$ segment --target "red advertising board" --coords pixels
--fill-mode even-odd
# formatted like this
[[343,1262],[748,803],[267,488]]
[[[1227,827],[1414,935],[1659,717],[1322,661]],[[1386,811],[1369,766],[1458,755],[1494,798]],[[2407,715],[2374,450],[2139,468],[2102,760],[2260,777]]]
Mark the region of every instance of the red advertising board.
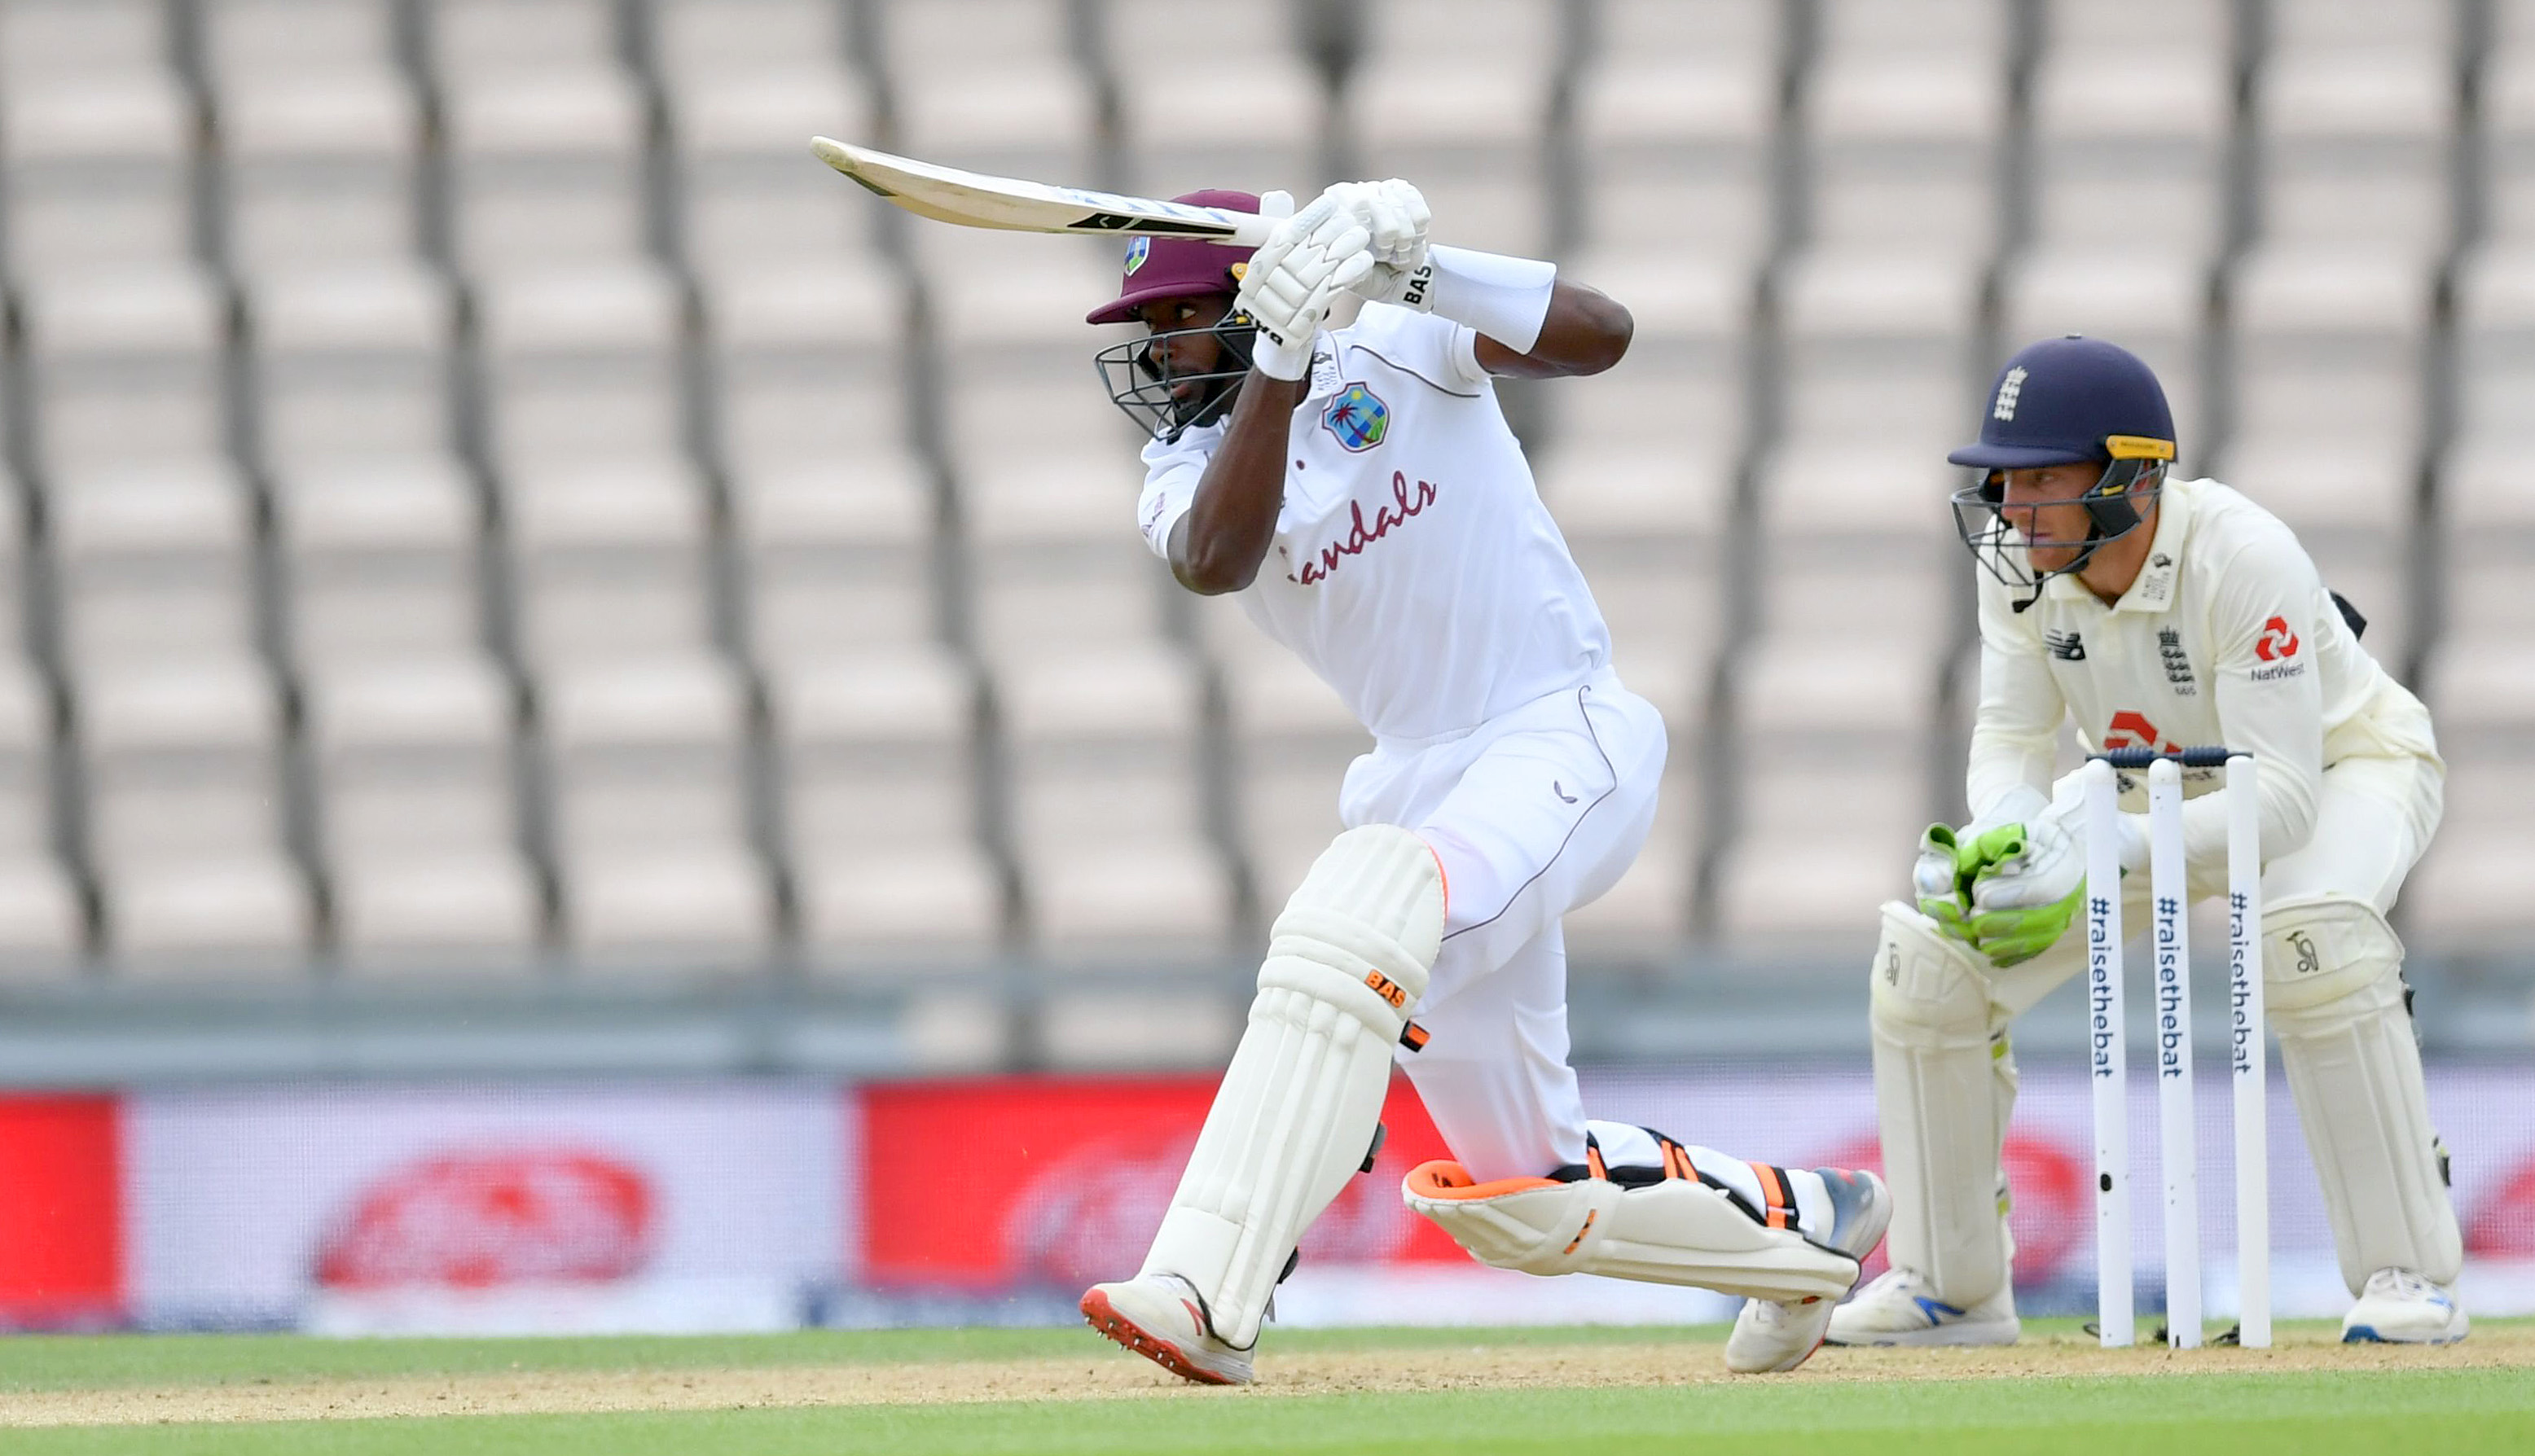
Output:
[[[1138,1268],[1194,1145],[1216,1081],[1215,1077],[1018,1077],[889,1083],[355,1084],[151,1089],[107,1096],[0,1095],[0,1328],[202,1327],[285,1323],[341,1333],[789,1328],[831,1296],[879,1318],[974,1318],[979,1295],[1036,1318],[1086,1284]],[[1445,1146],[1405,1081],[1394,1081],[1384,1115],[1391,1133],[1372,1176],[1354,1180],[1305,1239],[1303,1270],[1279,1292],[1280,1316],[1296,1323],[1716,1319],[1732,1308],[1654,1286],[1527,1278],[1478,1267],[1398,1201],[1399,1180]],[[1873,1086],[1862,1068],[1726,1066],[1584,1072],[1586,1104],[1604,1116],[1804,1165],[1875,1161]],[[2523,1065],[2433,1066],[2431,1107],[2456,1157],[2454,1197],[2469,1256],[2464,1290],[2477,1315],[2535,1310],[2535,1088]],[[2038,1311],[2092,1305],[2091,1089],[2072,1067],[2028,1071],[2009,1141],[2020,1295]],[[2348,1303],[2290,1098],[2272,1099],[2274,1291],[2282,1314],[2335,1317]],[[2199,1096],[2204,1256],[2219,1308],[2233,1289],[2224,1074],[2210,1074]],[[2154,1177],[2155,1089],[2133,1084],[2133,1177]],[[2158,1217],[2133,1204],[2133,1264],[2151,1284],[2161,1264]]]
[[482,1289],[537,1283],[603,1283],[637,1276],[649,1260],[657,1194],[642,1167],[604,1153],[569,1148],[428,1155],[397,1169],[363,1189],[319,1245],[314,1275],[321,1286],[348,1291],[424,1287]]
[[0,1323],[24,1327],[89,1323],[115,1318],[123,1306],[123,1228],[120,1144],[116,1098],[108,1096],[15,1096],[0,1098]]
[[[1024,1285],[1079,1286],[1135,1272],[1158,1225],[1199,1133],[1218,1077],[1200,1075],[1156,1077],[1023,1077],[878,1084],[862,1089],[864,1278],[874,1285],[994,1289]],[[1372,1175],[1353,1180],[1303,1242],[1303,1258],[1362,1263],[1468,1261],[1440,1230],[1407,1212],[1397,1191],[1404,1175],[1419,1162],[1447,1156],[1443,1140],[1404,1078],[1394,1077],[1383,1117],[1389,1134]]]
[[849,1174],[842,1100],[830,1082],[654,1081],[441,1084],[307,1083],[140,1090],[122,1099],[128,1264],[135,1317],[160,1327],[285,1325],[336,1334],[692,1332],[785,1328],[799,1324],[807,1292],[833,1287],[842,1277]]

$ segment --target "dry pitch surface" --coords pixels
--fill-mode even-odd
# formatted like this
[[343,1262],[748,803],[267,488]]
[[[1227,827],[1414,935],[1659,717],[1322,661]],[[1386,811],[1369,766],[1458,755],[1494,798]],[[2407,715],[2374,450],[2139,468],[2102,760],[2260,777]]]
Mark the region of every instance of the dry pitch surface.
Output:
[[727,1365],[634,1365],[608,1368],[474,1368],[333,1375],[256,1375],[251,1361],[210,1377],[171,1382],[149,1379],[146,1365],[104,1378],[9,1376],[9,1347],[0,1344],[0,1426],[53,1427],[402,1418],[968,1405],[985,1402],[1278,1401],[1301,1397],[1454,1392],[1955,1381],[2364,1371],[2522,1371],[2535,1381],[2535,1323],[2489,1324],[2460,1345],[2435,1350],[2338,1345],[2329,1327],[2290,1327],[2274,1350],[2105,1351],[2084,1335],[2059,1327],[2006,1350],[1825,1350],[1793,1375],[1729,1377],[1712,1331],[1702,1335],[1560,1332],[1395,1332],[1389,1341],[1288,1337],[1286,1351],[1262,1358],[1260,1384],[1240,1391],[1195,1389],[1082,1332],[1077,1350],[1041,1340],[1008,1358],[802,1359],[797,1347],[780,1362],[748,1365],[745,1343],[725,1342],[737,1359]]

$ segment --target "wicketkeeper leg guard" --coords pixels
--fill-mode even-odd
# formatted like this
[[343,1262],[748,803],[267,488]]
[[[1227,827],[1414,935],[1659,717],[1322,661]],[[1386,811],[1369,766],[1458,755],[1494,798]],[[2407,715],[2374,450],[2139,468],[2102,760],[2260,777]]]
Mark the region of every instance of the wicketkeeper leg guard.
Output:
[[[1457,1163],[1433,1161],[1411,1171],[1402,1189],[1407,1206],[1435,1222],[1481,1262],[1539,1275],[1581,1273],[1699,1287],[1774,1302],[1839,1298],[1855,1282],[1860,1262],[1883,1233],[1885,1207],[1870,1176],[1844,1176],[1836,1188],[1825,1181],[1832,1171],[1793,1171],[1732,1159],[1643,1130],[1598,1123],[1586,1167],[1561,1170],[1559,1176],[1474,1183]],[[1598,1140],[1611,1131],[1643,1146],[1647,1156],[1640,1166],[1621,1169],[1605,1162]],[[1733,1170],[1731,1179],[1702,1171],[1702,1162]]]
[[1446,892],[1438,864],[1424,841],[1403,828],[1371,824],[1344,832],[1320,856],[1274,925],[1248,1024],[1143,1271],[1184,1277],[1200,1293],[1213,1336],[1239,1348],[1255,1342],[1268,1297],[1305,1230],[1364,1163],[1377,1126],[1397,1046],[1440,949]]
[[1917,909],[1894,901],[1883,907],[1882,940],[1870,974],[1873,1063],[1886,1181],[1895,1201],[1887,1249],[1893,1265],[1920,1274],[1947,1304],[1969,1309],[1987,1300],[2009,1281],[2011,1253],[2004,1228],[2008,1197],[2002,1163],[2004,1138],[2016,1090],[2016,1069],[2004,1026],[1993,1008],[1984,961],[1970,947],[1944,935]]
[[2264,929],[2268,1017],[2279,1038],[2282,1062],[2317,1169],[2346,1284],[2355,1297],[2376,1270],[2398,1267],[2449,1285],[2460,1271],[2461,1244],[2445,1179],[2445,1157],[2430,1122],[2418,1047],[2400,972],[2402,946],[2380,913],[2370,903],[2345,894],[2321,893],[2282,898],[2266,906]]

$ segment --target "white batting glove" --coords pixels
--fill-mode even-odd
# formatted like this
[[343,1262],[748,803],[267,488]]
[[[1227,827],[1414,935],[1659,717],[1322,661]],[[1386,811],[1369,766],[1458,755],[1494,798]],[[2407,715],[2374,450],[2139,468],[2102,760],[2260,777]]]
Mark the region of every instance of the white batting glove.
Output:
[[1377,264],[1410,273],[1426,264],[1431,211],[1420,190],[1404,180],[1394,178],[1369,184],[1365,211],[1360,214],[1370,232]]
[[1328,187],[1317,201],[1327,202],[1367,229],[1376,263],[1412,270],[1425,262],[1431,212],[1421,192],[1409,182],[1396,178],[1374,182],[1341,182]]
[[[1553,264],[1429,244],[1430,209],[1417,187],[1396,178],[1378,182],[1342,183],[1328,189],[1314,205],[1328,204],[1364,230],[1372,263],[1350,289],[1368,300],[1433,314],[1466,326],[1521,353],[1536,345],[1554,297],[1556,270]],[[1334,217],[1317,224],[1326,231],[1345,224]]]
[[1374,266],[1354,290],[1371,301],[1399,304],[1409,301],[1414,275],[1427,265],[1430,209],[1417,187],[1396,178],[1376,182],[1336,183],[1321,196],[1367,232]]
[[1285,216],[1252,258],[1235,303],[1258,328],[1251,362],[1262,373],[1280,380],[1301,380],[1309,370],[1314,338],[1337,294],[1356,284],[1373,266],[1367,231],[1343,216],[1325,196],[1298,213]]
[[1272,270],[1304,239],[1313,223],[1293,225],[1296,210],[1293,194],[1280,190],[1271,190],[1261,195],[1259,216],[1280,222],[1236,273],[1245,280],[1252,274]]

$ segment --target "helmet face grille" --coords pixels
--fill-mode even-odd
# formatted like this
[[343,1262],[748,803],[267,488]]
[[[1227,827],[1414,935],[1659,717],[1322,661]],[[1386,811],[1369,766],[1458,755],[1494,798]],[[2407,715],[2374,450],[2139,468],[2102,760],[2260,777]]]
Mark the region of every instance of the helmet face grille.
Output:
[[2103,545],[2126,536],[2143,523],[2141,506],[2160,498],[2166,470],[2163,460],[2147,458],[2113,459],[2095,483],[2073,497],[2032,504],[2032,509],[2065,504],[2082,504],[2090,520],[2088,536],[2072,561],[2055,570],[2037,572],[2032,565],[2027,538],[2009,521],[2010,509],[2005,505],[2002,471],[1985,471],[1978,482],[1955,492],[1950,499],[1957,534],[1988,575],[2009,588],[2029,593],[2016,607],[2019,612],[2030,606],[2052,576],[2081,572]]
[[[1236,312],[1206,328],[1158,332],[1100,349],[1093,359],[1112,401],[1151,437],[1170,443],[1189,430],[1225,417],[1249,369],[1256,327],[1247,315]],[[1212,336],[1219,345],[1214,367],[1193,373],[1172,368],[1173,340],[1199,335]]]

